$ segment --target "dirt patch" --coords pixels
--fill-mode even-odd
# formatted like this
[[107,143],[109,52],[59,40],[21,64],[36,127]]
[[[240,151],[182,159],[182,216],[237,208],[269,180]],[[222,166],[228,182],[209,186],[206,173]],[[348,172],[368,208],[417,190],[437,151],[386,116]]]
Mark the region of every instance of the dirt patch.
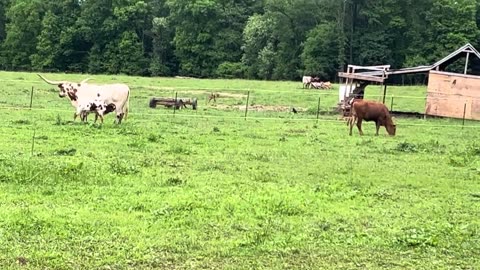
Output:
[[233,98],[246,99],[247,95],[245,94],[228,93],[209,90],[182,90],[181,88],[169,87],[144,86],[142,86],[142,88],[154,90],[158,90],[175,91],[175,90],[179,93],[185,94],[206,95],[208,96],[212,94],[216,94],[220,95],[216,98]]
[[[265,112],[290,112],[292,111],[292,107],[288,106],[284,106],[278,105],[279,106],[266,105],[262,105],[256,104],[258,105],[253,105],[249,106],[248,110],[250,111]],[[244,111],[245,109],[245,105],[231,105],[215,104],[211,106],[213,107],[222,110],[237,110]],[[307,111],[307,109],[305,108],[299,107],[295,107],[295,109],[299,112]]]

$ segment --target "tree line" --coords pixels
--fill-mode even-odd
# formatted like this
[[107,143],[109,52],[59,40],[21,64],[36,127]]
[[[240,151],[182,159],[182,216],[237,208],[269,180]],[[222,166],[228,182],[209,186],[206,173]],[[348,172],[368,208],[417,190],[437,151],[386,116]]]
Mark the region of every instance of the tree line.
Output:
[[431,64],[468,42],[479,46],[480,0],[231,0],[0,0],[0,68],[4,70],[22,70],[100,73],[151,76],[172,76],[176,75],[206,78],[240,78],[274,80],[296,80],[303,75],[317,75],[324,79],[334,80],[338,71],[343,70],[347,64],[367,65],[390,64],[394,68]]

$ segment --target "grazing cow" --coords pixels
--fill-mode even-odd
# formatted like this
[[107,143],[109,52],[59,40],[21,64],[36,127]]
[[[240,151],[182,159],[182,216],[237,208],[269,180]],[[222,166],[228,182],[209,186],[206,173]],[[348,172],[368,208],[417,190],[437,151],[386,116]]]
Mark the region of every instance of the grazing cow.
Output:
[[387,108],[384,104],[374,101],[369,101],[361,99],[357,99],[352,102],[351,116],[348,118],[347,123],[350,127],[349,135],[351,136],[354,123],[355,123],[356,121],[360,136],[364,134],[361,128],[362,122],[363,120],[368,121],[374,121],[376,124],[376,136],[378,136],[380,126],[384,126],[390,136],[395,136],[396,130],[396,126],[393,122],[392,118]]
[[212,93],[209,95],[208,102],[206,103],[209,103],[213,98],[214,102],[216,102],[216,98],[219,98],[220,96],[220,94],[218,93]]
[[115,105],[116,121],[119,125],[123,118],[127,118],[129,107],[129,100],[130,88],[125,84],[107,84],[103,85],[89,84],[86,83],[89,79],[84,80],[80,83],[76,83],[65,81],[51,81],[45,78],[41,74],[36,74],[49,84],[59,86],[59,97],[68,97],[73,107],[77,108],[79,103],[86,103],[95,99],[100,94],[103,101],[107,104],[113,103]]
[[322,85],[324,84],[321,82],[311,82],[311,86],[316,89],[324,88],[323,87]]
[[302,80],[303,84],[303,87],[301,88],[307,88],[307,89],[309,88],[312,81],[312,77],[310,76],[303,76]]
[[330,81],[326,81],[328,82],[322,82],[321,88],[322,87],[324,89],[331,89],[332,87],[332,85]]

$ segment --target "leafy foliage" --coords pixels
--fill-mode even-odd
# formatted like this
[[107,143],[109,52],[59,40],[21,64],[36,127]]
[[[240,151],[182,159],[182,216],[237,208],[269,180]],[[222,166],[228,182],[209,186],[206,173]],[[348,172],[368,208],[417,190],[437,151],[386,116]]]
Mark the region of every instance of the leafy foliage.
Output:
[[[124,0],[120,1],[102,0],[84,0],[80,1],[62,0],[0,0],[0,68],[8,70],[67,71],[98,73],[162,76],[180,75],[202,77],[246,78],[272,80],[296,80],[303,75],[317,75],[326,80],[334,80],[338,70],[343,70],[347,63],[363,65],[389,64],[396,68],[430,64],[468,42],[479,46],[480,5],[474,0],[344,0],[298,0],[294,1],[280,0]],[[447,71],[461,70],[462,65],[455,63]]]

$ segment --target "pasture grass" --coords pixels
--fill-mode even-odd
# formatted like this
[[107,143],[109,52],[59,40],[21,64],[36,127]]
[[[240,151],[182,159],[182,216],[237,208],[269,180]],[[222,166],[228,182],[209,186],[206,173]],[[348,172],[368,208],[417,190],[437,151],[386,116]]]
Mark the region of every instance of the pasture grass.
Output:
[[[91,76],[98,82],[122,81],[132,85],[131,113],[126,121],[118,126],[113,124],[113,115],[106,115],[104,125],[71,121],[74,110],[67,101],[59,98],[56,91],[33,74],[0,72],[6,83],[0,90],[0,208],[0,269],[351,269],[475,269],[479,268],[480,228],[480,135],[478,122],[469,121],[463,130],[460,120],[397,118],[397,137],[388,137],[384,128],[376,138],[373,123],[364,123],[365,136],[349,136],[345,122],[337,121],[337,115],[324,114],[316,121],[316,108],[319,94],[325,95],[325,111],[337,101],[336,90],[327,93],[301,89],[301,83],[230,80],[209,80],[112,76]],[[237,94],[250,90],[252,104],[306,108],[304,112],[293,114],[288,111],[249,111],[247,120],[243,120],[244,112],[238,106],[247,104],[245,97],[236,96],[218,99],[216,104],[205,105],[207,94],[214,91]],[[164,108],[148,109],[148,100],[154,96],[171,95],[175,92],[201,99],[198,110],[185,109],[175,112]],[[401,95],[422,97],[426,89],[418,87],[389,87]],[[49,74],[48,78],[80,81],[87,76],[75,74]],[[422,104],[398,100],[399,106],[421,112]],[[35,87],[33,109],[29,108],[31,86]]]

